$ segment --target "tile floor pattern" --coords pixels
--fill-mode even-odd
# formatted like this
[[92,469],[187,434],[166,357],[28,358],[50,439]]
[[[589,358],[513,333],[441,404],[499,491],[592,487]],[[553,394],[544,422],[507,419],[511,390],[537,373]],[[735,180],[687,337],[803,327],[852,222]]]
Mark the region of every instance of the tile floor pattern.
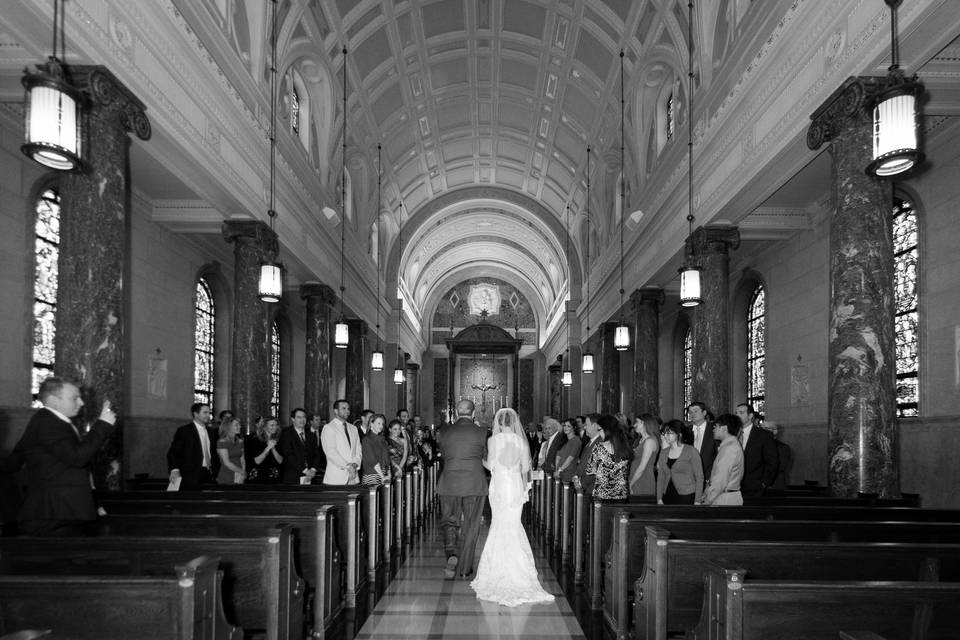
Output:
[[[476,599],[467,579],[445,580],[442,572],[445,560],[439,527],[432,521],[412,547],[407,558],[356,636],[357,640],[417,638],[433,639],[448,638],[466,639],[471,638],[521,638],[525,640],[586,639],[584,634],[546,558],[539,554],[537,545],[533,546],[541,582],[545,589],[557,596],[553,603],[524,605],[511,608]],[[481,538],[478,544],[477,561],[484,542],[488,526],[481,527]]]

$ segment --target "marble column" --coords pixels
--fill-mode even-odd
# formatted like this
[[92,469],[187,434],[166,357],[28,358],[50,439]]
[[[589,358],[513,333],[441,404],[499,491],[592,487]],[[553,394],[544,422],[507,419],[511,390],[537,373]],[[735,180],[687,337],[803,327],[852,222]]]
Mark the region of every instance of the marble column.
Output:
[[814,113],[806,142],[813,150],[830,140],[835,210],[831,222],[830,245],[831,296],[829,306],[830,340],[828,354],[828,476],[831,495],[838,497],[855,497],[858,492],[873,493],[885,498],[899,498],[898,427],[895,418],[895,330],[894,267],[891,212],[892,184],[866,175],[864,169],[872,157],[870,97],[881,88],[882,78],[850,78]]
[[330,387],[332,376],[332,310],[338,299],[331,287],[318,283],[308,283],[300,286],[300,295],[306,304],[306,322],[304,396],[304,407],[308,413],[317,413],[325,421],[330,419]]
[[693,364],[692,387],[692,401],[701,401],[716,415],[733,411],[730,401],[730,368],[729,250],[739,247],[740,239],[738,230],[732,226],[717,227],[701,227],[695,230],[688,241],[688,250],[701,268],[701,291],[703,302],[696,307],[692,315],[692,354]]
[[251,432],[257,416],[268,414],[271,399],[270,354],[270,306],[259,298],[260,263],[276,255],[278,248],[277,234],[261,221],[225,221],[222,226],[223,239],[234,244],[234,306],[231,363],[231,408],[241,423],[244,432]]
[[634,415],[649,413],[656,416],[660,414],[658,351],[659,329],[659,312],[665,298],[663,290],[658,288],[643,288],[635,291],[629,298],[634,315],[633,384],[630,403]]
[[347,319],[349,343],[346,348],[345,367],[345,390],[344,397],[349,402],[351,411],[351,419],[359,418],[364,407],[364,375],[369,365],[369,352],[363,348],[366,341],[367,323],[361,319]]
[[614,347],[615,332],[618,322],[606,322],[601,325],[600,332],[600,404],[596,411],[602,414],[607,413],[612,414],[620,411],[620,360],[619,353]]
[[548,367],[549,395],[549,415],[558,419],[562,419],[561,411],[562,381],[562,356],[560,356],[559,361],[553,364]]
[[146,141],[152,133],[144,105],[104,67],[70,65],[70,80],[83,94],[87,101],[84,139],[87,146],[84,152],[86,172],[64,173],[60,181],[61,215],[55,363],[56,373],[80,385],[86,405],[77,417],[81,425],[95,420],[104,400],[108,400],[119,417],[116,427],[93,464],[94,480],[98,488],[120,490],[123,474],[123,417],[128,408],[130,382],[127,378],[129,354],[128,326],[130,297],[124,286],[130,279],[129,247],[130,243],[129,131]]

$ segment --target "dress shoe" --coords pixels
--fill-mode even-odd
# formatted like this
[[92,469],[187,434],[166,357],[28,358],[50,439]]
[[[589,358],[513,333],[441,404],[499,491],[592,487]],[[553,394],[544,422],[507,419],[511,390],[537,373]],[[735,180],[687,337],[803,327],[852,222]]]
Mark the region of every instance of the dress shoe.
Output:
[[456,574],[456,570],[458,562],[457,556],[453,555],[449,557],[448,556],[444,570],[444,574],[446,579],[454,579]]
[[469,579],[472,578],[474,574],[474,571],[475,570],[471,569],[466,572],[460,574],[460,578],[461,577],[465,579]]

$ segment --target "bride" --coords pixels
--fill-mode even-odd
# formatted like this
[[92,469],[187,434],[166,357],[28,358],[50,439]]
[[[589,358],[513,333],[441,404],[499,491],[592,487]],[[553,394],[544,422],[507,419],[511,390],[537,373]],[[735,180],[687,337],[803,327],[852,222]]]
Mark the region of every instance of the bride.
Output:
[[483,463],[492,473],[489,489],[489,500],[492,512],[490,528],[481,556],[476,577],[470,584],[479,599],[493,601],[506,606],[515,606],[526,603],[553,602],[554,596],[543,589],[539,582],[531,548],[521,522],[522,505],[528,500],[527,485],[530,469],[529,446],[523,435],[523,429],[517,414],[513,409],[503,408],[496,413],[491,436],[487,445],[487,456]]

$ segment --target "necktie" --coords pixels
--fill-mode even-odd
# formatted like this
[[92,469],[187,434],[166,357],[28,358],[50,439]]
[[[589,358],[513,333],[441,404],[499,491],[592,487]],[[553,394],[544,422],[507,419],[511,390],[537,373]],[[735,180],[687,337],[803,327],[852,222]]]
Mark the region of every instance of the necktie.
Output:
[[203,462],[202,466],[209,469],[211,464],[209,440],[209,436],[205,427],[199,427],[199,432],[198,432],[201,443]]
[[344,428],[344,432],[348,443],[348,446],[352,446],[351,440],[349,434],[348,426],[344,423],[343,428]]
[[297,433],[301,441],[301,442],[305,444],[305,435],[303,431],[298,430]]

